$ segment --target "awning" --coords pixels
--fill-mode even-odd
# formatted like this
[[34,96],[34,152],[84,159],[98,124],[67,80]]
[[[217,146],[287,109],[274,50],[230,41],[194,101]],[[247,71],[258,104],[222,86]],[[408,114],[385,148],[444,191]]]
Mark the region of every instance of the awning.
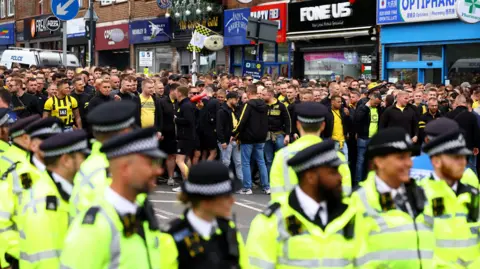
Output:
[[367,30],[345,31],[329,33],[312,33],[308,34],[290,33],[292,34],[287,33],[287,40],[292,41],[299,41],[315,39],[341,38],[349,38],[361,36],[367,36],[369,35],[369,31],[367,28]]

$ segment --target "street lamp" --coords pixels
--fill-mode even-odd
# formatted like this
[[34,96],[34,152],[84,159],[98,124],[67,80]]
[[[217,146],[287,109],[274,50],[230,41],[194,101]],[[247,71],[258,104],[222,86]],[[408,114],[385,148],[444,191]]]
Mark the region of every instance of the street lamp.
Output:
[[93,66],[94,64],[94,44],[96,28],[96,22],[97,22],[99,18],[96,13],[95,13],[93,4],[94,0],[89,0],[89,7],[88,12],[85,13],[84,19],[86,23],[85,24],[86,36],[88,39],[88,52],[89,56],[87,60],[89,66]]

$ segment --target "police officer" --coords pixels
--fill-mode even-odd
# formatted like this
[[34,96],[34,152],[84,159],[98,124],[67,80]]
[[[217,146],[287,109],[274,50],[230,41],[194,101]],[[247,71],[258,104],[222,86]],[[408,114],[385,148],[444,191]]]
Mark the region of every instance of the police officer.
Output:
[[63,248],[65,238],[69,224],[68,203],[73,187],[73,179],[81,164],[84,160],[88,151],[87,133],[83,129],[70,132],[57,134],[47,139],[40,145],[40,149],[43,153],[43,159],[46,166],[46,171],[28,192],[29,201],[22,204],[22,212],[19,230],[20,234],[20,268],[33,268],[40,269],[59,268],[60,253]]
[[[322,142],[320,135],[325,127],[325,119],[328,113],[328,109],[324,105],[314,102],[306,102],[295,105],[295,111],[297,120],[296,125],[301,137],[294,142],[278,151],[275,156],[272,165],[270,176],[271,196],[272,200],[278,199],[282,196],[287,196],[299,181],[293,169],[289,168],[287,164],[288,160],[298,152],[314,144]],[[351,191],[351,176],[349,168],[347,164],[340,164],[339,171],[342,176],[342,187],[343,191],[346,196],[350,195]],[[346,160],[342,153],[339,153],[339,158],[344,161]]]
[[[427,124],[424,129],[425,134],[425,138],[424,143],[429,143],[429,141],[443,134],[445,134],[452,130],[458,130],[460,127],[457,122],[453,120],[448,118],[443,117],[432,121]],[[420,156],[413,158],[413,167],[411,170],[411,176],[416,179],[422,179],[431,175],[434,170],[429,156],[424,151]],[[461,181],[463,183],[478,188],[479,184],[478,178],[475,172],[471,168],[466,168],[463,173]]]
[[241,188],[241,183],[234,180],[233,175],[222,163],[215,161],[205,161],[193,166],[190,171],[187,181],[183,182],[182,191],[179,196],[179,200],[188,207],[181,217],[171,222],[166,233],[162,234],[160,255],[161,269],[208,268],[214,269],[229,268],[248,268],[248,258],[241,235],[237,230],[233,221],[229,220],[234,200],[233,194],[236,190]]
[[72,217],[89,207],[96,197],[102,194],[105,187],[109,185],[108,174],[109,163],[104,153],[100,152],[100,148],[105,141],[118,134],[131,131],[135,125],[135,114],[139,108],[133,102],[127,101],[122,101],[118,102],[109,102],[102,104],[91,111],[87,116],[87,120],[92,129],[95,141],[92,145],[91,153],[81,166],[74,180],[74,187],[71,198],[70,205],[71,210],[70,213]]
[[9,140],[9,135],[8,129],[9,131],[8,125],[10,120],[9,113],[9,109],[5,108],[0,108],[0,154],[4,152],[10,147]]
[[[4,260],[4,257],[8,256],[10,261],[17,263],[19,256],[18,242],[19,236],[16,226],[17,219],[15,214],[22,199],[22,193],[24,189],[28,189],[34,183],[31,178],[25,177],[21,177],[17,170],[17,166],[22,163],[24,164],[29,162],[30,154],[29,150],[30,140],[24,129],[31,123],[41,118],[37,115],[33,115],[16,121],[9,129],[9,135],[12,142],[11,146],[0,156],[0,170],[2,174],[0,178],[0,261],[2,266],[8,265],[8,261]],[[16,265],[12,264],[12,267]]]
[[464,136],[458,127],[432,139],[423,146],[423,151],[430,156],[434,171],[429,177],[423,179],[420,184],[425,190],[428,203],[425,209],[425,220],[434,230],[436,242],[435,257],[442,268],[453,268],[457,266],[464,266],[480,256],[480,250],[477,244],[478,230],[474,233],[469,228],[478,223],[479,207],[479,196],[478,189],[460,181],[463,175],[467,162],[467,156],[474,154],[467,148]]
[[426,200],[424,192],[409,175],[409,171],[412,165],[411,154],[414,149],[414,145],[410,137],[403,128],[394,127],[381,130],[371,138],[366,150],[366,159],[373,168],[374,173],[361,183],[361,187],[352,194],[350,204],[358,206],[365,217],[358,223],[364,233],[369,235],[366,241],[366,247],[362,251],[356,261],[356,266],[363,268],[386,268],[395,269],[434,268],[433,261],[433,252],[435,242],[433,232],[423,221],[423,213]]
[[62,133],[63,127],[63,122],[59,118],[53,117],[49,117],[40,119],[28,125],[25,129],[26,133],[30,138],[30,147],[31,155],[29,160],[32,165],[37,168],[39,172],[45,171],[45,165],[43,159],[43,154],[40,149],[40,145],[44,140],[53,135],[57,134]]
[[103,190],[103,194],[95,203],[73,221],[65,240],[65,246],[61,254],[61,268],[116,268],[120,269],[129,268],[159,268],[159,237],[160,233],[153,208],[148,200],[144,200],[140,206],[136,202],[137,196],[148,193],[155,187],[156,179],[162,172],[161,162],[166,156],[159,148],[156,128],[137,129],[125,134],[120,134],[104,143],[101,150],[108,158],[111,175],[111,185]]
[[250,258],[251,268],[353,268],[354,259],[359,248],[355,248],[358,237],[354,234],[356,210],[342,203],[342,178],[338,171],[338,166],[344,163],[339,157],[333,141],[328,140],[323,142],[312,145],[301,151],[288,161],[288,165],[294,170],[299,179],[298,185],[285,197],[271,204],[265,212],[259,215],[252,221],[247,243],[247,248]]

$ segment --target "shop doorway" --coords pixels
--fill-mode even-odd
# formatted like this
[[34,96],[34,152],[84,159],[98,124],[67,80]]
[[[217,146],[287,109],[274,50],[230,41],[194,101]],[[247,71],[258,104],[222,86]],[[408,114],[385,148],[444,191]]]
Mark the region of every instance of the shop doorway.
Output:
[[113,50],[111,51],[100,51],[99,54],[99,61],[98,65],[101,66],[106,66],[115,67],[119,69],[119,70],[123,70],[128,67],[129,67],[130,57],[129,50]]
[[426,84],[426,83],[441,84],[442,82],[442,69],[440,68],[431,68],[427,69],[420,69],[419,75],[420,77],[420,81],[421,81]]

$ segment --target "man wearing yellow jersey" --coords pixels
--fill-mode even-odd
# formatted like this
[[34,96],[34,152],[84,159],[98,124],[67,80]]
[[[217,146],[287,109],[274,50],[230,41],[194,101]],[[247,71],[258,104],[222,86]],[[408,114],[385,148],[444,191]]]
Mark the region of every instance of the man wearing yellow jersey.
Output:
[[79,129],[82,128],[82,124],[80,115],[78,107],[78,103],[76,99],[70,96],[71,89],[67,80],[60,80],[57,84],[57,95],[49,98],[45,103],[44,107],[43,118],[50,117],[50,116],[59,118],[64,124],[65,131],[72,130],[74,125]]
[[155,91],[155,82],[150,79],[145,79],[142,83],[142,93],[139,95],[140,99],[140,109],[141,127],[144,128],[153,126],[157,129],[157,133],[158,137],[162,137],[160,131],[162,127],[162,121],[163,119],[159,101],[154,95]]

